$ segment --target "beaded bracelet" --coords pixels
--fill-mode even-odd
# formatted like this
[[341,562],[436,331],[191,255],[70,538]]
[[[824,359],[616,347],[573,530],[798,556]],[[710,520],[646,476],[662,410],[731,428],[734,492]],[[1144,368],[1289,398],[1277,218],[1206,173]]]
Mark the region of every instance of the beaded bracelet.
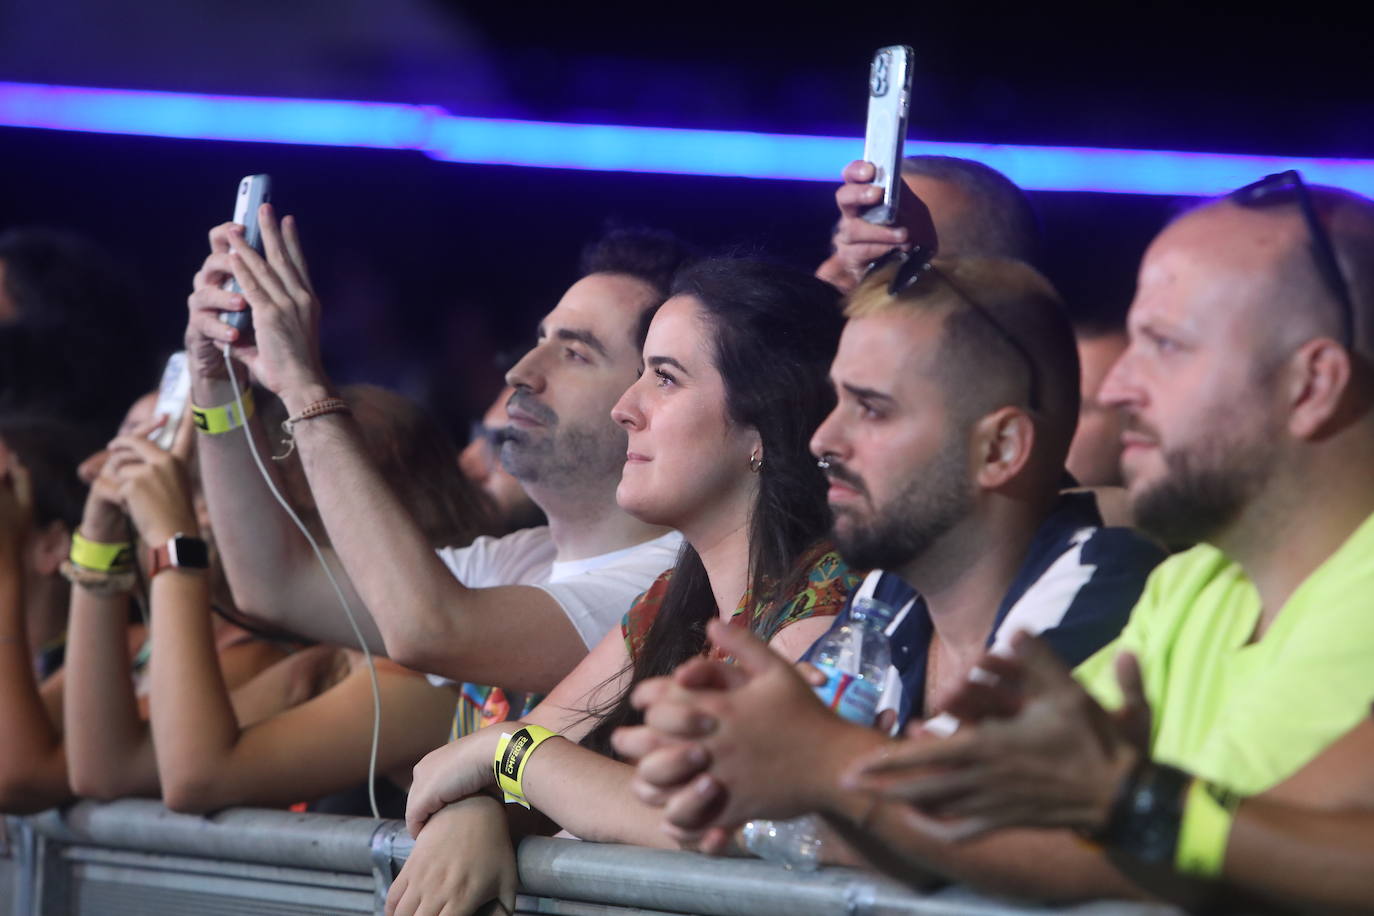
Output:
[[297,416],[286,418],[281,425],[286,437],[286,450],[280,455],[273,455],[274,460],[283,460],[291,455],[295,449],[294,428],[296,424],[317,417],[335,413],[351,414],[351,409],[346,401],[338,397],[329,397],[314,402],[305,407]]

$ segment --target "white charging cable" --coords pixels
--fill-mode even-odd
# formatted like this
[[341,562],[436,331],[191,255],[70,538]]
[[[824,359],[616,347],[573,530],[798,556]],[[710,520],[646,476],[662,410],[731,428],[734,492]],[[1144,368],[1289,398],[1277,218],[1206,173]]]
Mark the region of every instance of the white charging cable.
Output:
[[[376,799],[376,770],[379,748],[381,716],[380,690],[374,661],[354,614],[317,541],[280,492],[256,448],[251,429],[245,424],[244,429],[251,455],[271,493],[308,542],[336,595],[357,639],[369,671],[373,701],[374,715],[368,773],[368,795],[372,814],[377,820],[381,818]],[[230,381],[235,393],[236,409],[239,417],[245,417],[241,392],[232,363],[229,345],[225,344],[223,352]]]

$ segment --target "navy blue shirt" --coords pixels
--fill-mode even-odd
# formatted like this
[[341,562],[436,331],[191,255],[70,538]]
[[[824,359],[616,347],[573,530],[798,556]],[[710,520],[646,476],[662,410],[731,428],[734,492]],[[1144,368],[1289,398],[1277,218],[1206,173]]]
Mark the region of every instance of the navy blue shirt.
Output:
[[[1152,571],[1165,555],[1159,547],[1131,528],[1104,528],[1091,493],[1063,494],[1053,512],[1036,531],[1022,564],[998,608],[994,625],[986,640],[989,648],[1005,646],[1016,631],[1027,630],[1045,640],[1068,666],[1075,666],[1120,634]],[[853,597],[870,596],[889,604],[898,612],[889,630],[894,668],[882,708],[897,707],[900,727],[913,717],[923,718],[927,657],[934,628],[923,598],[898,575],[882,570],[872,571],[837,617],[831,631],[846,622]],[[900,697],[892,697],[894,681],[900,683]],[[810,659],[814,646],[803,657]]]

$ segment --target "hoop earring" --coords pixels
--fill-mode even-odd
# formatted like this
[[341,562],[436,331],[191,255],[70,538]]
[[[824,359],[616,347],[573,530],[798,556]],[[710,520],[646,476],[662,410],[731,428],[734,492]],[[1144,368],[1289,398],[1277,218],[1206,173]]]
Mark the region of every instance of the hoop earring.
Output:
[[760,450],[757,446],[751,453],[749,460],[749,467],[752,473],[759,473],[763,465],[763,460],[760,454]]

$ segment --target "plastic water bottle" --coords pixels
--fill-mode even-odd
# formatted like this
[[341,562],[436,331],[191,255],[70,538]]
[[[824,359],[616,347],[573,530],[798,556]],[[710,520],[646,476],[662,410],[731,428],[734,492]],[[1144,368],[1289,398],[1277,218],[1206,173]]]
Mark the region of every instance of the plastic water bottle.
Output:
[[[816,645],[810,662],[826,676],[826,682],[816,688],[816,693],[826,705],[847,721],[866,726],[873,724],[891,661],[890,645],[886,632],[895,612],[890,605],[869,597],[859,597],[852,602],[847,622],[826,634]],[[745,847],[759,858],[793,869],[810,871],[818,868],[822,844],[817,817],[805,816],[786,821],[757,820],[746,823],[742,831]]]

